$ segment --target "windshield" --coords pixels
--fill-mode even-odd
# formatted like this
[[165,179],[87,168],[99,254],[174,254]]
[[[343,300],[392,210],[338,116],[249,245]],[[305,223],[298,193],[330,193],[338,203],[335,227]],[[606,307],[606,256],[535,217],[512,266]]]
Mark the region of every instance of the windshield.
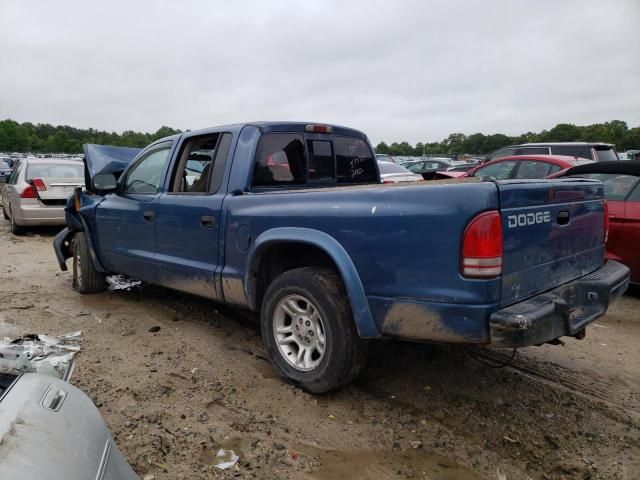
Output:
[[84,177],[84,166],[81,164],[76,165],[67,163],[62,164],[48,163],[32,163],[27,166],[25,178],[29,180],[36,178],[73,178],[75,179]]
[[379,162],[379,169],[381,174],[389,174],[398,173],[407,174],[411,174],[411,172],[405,168],[399,165],[391,163],[383,162]]
[[633,175],[629,175],[610,173],[593,173],[591,174],[572,175],[574,177],[596,179],[601,181],[604,185],[604,191],[606,199],[619,201],[624,200],[637,184],[640,179]]
[[7,169],[11,169],[10,165],[6,162],[2,161],[0,161],[0,169],[6,170]]

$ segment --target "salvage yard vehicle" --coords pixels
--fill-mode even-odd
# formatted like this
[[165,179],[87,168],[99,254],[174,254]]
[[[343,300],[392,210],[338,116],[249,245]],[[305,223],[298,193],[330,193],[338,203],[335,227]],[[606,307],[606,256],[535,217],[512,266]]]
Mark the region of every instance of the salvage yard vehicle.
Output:
[[[87,188],[76,190],[66,205],[67,227],[56,236],[53,246],[61,268],[66,271],[66,259],[73,258],[73,287],[81,293],[100,292],[105,286],[105,275],[117,273],[259,312],[264,346],[277,372],[311,393],[323,393],[352,381],[364,365],[366,339],[395,338],[417,341],[491,345],[514,348],[554,342],[561,336],[584,337],[586,326],[605,313],[610,302],[625,292],[629,281],[629,268],[604,258],[606,216],[602,183],[590,179],[483,181],[472,179],[381,185],[379,166],[367,137],[361,131],[337,126],[287,122],[258,122],[217,127],[166,137],[138,153],[113,147],[85,146]],[[190,181],[185,168],[194,153],[208,155],[201,176]]]
[[576,177],[596,179],[604,183],[604,194],[607,201],[609,228],[609,233],[606,243],[606,258],[618,261],[628,266],[631,271],[630,282],[640,285],[640,253],[637,248],[640,244],[640,161],[631,160],[627,161],[599,162],[578,166],[558,173],[556,177]]
[[378,161],[378,165],[381,179],[383,184],[384,183],[413,182],[422,180],[423,179],[422,175],[412,173],[412,172],[405,167],[395,163],[386,161]]
[[421,160],[405,163],[401,165],[414,174],[421,175],[424,180],[432,180],[435,176],[437,171],[446,170],[453,166],[450,161],[425,159],[421,159]]
[[487,156],[483,161],[484,163],[501,158],[522,155],[555,155],[577,157],[594,161],[617,161],[618,157],[612,144],[597,142],[552,142],[550,143],[529,143],[501,148]]
[[566,156],[554,155],[522,155],[502,158],[476,166],[466,172],[460,172],[448,170],[437,172],[437,178],[461,178],[474,177],[492,180],[523,179],[542,179],[552,174],[571,167],[588,163],[595,163],[589,160]]
[[35,373],[13,374],[0,372],[0,477],[4,480],[18,480],[28,478],[78,480],[94,479],[109,480],[129,480],[139,479],[117,447],[100,414],[87,395],[77,388],[63,380],[47,375]]
[[84,173],[83,164],[77,161],[70,160],[26,158],[18,162],[2,189],[1,200],[3,214],[5,219],[11,221],[11,231],[15,234],[23,233],[27,226],[65,225],[65,216],[64,207],[69,196],[75,188],[84,184]]

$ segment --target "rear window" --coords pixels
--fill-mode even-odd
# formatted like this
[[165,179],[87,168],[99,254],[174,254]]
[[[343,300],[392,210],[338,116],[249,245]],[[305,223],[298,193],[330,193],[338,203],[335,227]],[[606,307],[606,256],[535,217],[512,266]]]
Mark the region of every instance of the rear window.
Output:
[[368,183],[377,182],[376,161],[372,151],[364,140],[350,137],[334,137],[334,146],[336,158],[337,176],[337,184]]
[[634,188],[638,184],[639,178],[635,176],[631,175],[604,173],[593,173],[589,174],[573,175],[573,177],[587,178],[600,180],[604,186],[605,199],[623,201]]
[[313,138],[305,140],[303,134],[285,133],[264,134],[257,149],[252,186],[304,185],[321,184],[351,184],[377,182],[376,159],[366,141],[357,138],[336,136],[321,140]]
[[84,169],[83,164],[74,165],[72,164],[32,163],[27,165],[25,176],[26,181],[36,178],[84,178]]
[[614,149],[609,147],[595,147],[596,153],[599,161],[615,161],[619,160]]
[[540,179],[546,177],[550,172],[552,164],[546,162],[538,161],[524,161],[520,163],[514,178],[519,179]]
[[477,177],[484,177],[493,178],[497,180],[501,180],[508,179],[514,166],[517,163],[514,161],[503,161],[483,167],[482,167],[475,171],[472,176]]

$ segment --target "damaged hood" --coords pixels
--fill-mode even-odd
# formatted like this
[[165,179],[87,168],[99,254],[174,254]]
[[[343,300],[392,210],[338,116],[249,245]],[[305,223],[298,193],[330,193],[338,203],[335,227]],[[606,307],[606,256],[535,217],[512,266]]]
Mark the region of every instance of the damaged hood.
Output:
[[16,339],[6,338],[0,338],[0,373],[5,373],[17,375],[24,373],[35,372],[56,377],[68,381],[73,370],[75,356],[81,350],[83,341],[82,333],[79,331],[60,336],[28,334]]
[[118,177],[133,160],[143,148],[122,147],[93,144],[84,144],[83,148],[85,156],[85,174],[88,178],[84,179],[87,186],[91,185],[89,180],[99,173],[113,173]]

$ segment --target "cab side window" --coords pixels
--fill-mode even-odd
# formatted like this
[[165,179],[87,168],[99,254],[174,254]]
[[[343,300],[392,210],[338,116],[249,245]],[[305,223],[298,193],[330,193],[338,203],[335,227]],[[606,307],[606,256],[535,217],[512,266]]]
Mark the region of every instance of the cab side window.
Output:
[[171,191],[175,193],[204,193],[208,192],[214,159],[217,149],[219,134],[214,134],[205,136],[192,138],[185,142],[180,154],[176,172],[174,176]]
[[128,172],[124,182],[122,192],[133,194],[157,194],[167,165],[171,148],[171,144],[165,144],[144,154]]
[[591,148],[586,146],[552,146],[552,154],[577,157],[593,160],[593,154]]

